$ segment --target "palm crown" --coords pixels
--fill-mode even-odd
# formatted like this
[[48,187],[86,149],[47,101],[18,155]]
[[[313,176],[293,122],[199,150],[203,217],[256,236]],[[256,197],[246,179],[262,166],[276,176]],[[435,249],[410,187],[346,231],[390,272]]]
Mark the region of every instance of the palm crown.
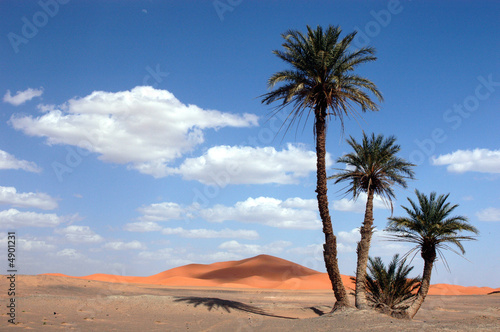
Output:
[[304,110],[314,111],[314,118],[336,116],[342,121],[344,115],[356,114],[352,103],[360,106],[363,113],[367,110],[377,111],[378,107],[364,90],[371,92],[382,102],[383,98],[374,83],[367,79],[352,73],[357,66],[363,63],[376,60],[374,49],[368,46],[352,52],[348,50],[356,32],[349,34],[340,41],[341,28],[329,26],[325,32],[319,25],[315,31],[308,26],[307,36],[298,31],[291,30],[281,35],[286,40],[283,44],[284,51],[274,50],[274,54],[287,63],[291,65],[292,69],[279,71],[271,76],[268,81],[268,88],[274,88],[277,83],[283,83],[283,85],[264,95],[263,103],[270,104],[276,101],[283,101],[277,108],[277,112],[292,103],[293,107],[287,119],[291,121],[290,125],[295,121],[301,119],[304,114]]
[[419,205],[415,202],[408,198],[412,208],[402,207],[407,212],[408,217],[390,217],[387,231],[392,232],[397,239],[416,244],[416,247],[412,251],[421,249],[423,258],[429,252],[437,252],[441,254],[440,249],[448,249],[456,253],[459,253],[446,243],[451,243],[459,249],[461,254],[465,254],[465,250],[460,241],[467,240],[474,240],[475,238],[471,236],[460,235],[461,232],[468,231],[478,235],[479,232],[475,227],[469,224],[467,218],[463,216],[449,216],[458,205],[452,205],[446,201],[449,195],[440,195],[436,198],[436,193],[432,192],[429,197],[416,190]]
[[347,187],[346,193],[352,193],[353,197],[357,198],[361,192],[368,192],[369,188],[375,193],[390,203],[392,209],[392,200],[395,196],[392,188],[394,184],[400,185],[403,189],[407,187],[406,179],[414,179],[414,173],[411,167],[416,166],[408,162],[402,158],[395,156],[400,150],[400,146],[395,144],[396,139],[393,135],[385,139],[382,135],[375,136],[373,133],[370,138],[363,132],[363,140],[361,145],[351,136],[347,141],[354,151],[337,159],[337,163],[344,163],[349,167],[328,178],[335,179],[335,184],[344,181],[350,181]]

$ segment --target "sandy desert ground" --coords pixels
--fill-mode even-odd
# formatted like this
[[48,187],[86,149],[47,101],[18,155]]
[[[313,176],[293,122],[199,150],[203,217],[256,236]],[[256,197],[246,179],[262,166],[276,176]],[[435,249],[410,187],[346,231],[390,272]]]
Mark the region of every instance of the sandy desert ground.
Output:
[[[353,310],[328,315],[334,300],[332,291],[327,289],[308,289],[318,284],[323,274],[271,256],[261,256],[241,261],[217,263],[210,265],[190,265],[167,271],[151,277],[124,277],[104,275],[96,275],[78,278],[56,275],[16,276],[16,325],[10,324],[6,306],[10,298],[7,294],[8,280],[4,275],[0,283],[2,308],[0,315],[0,330],[32,329],[39,330],[110,331],[300,331],[404,331],[433,331],[442,330],[489,331],[500,330],[500,293],[485,295],[430,295],[413,321],[398,320],[375,312]],[[442,285],[436,285],[433,293],[455,294],[468,293],[484,294],[489,289]],[[179,283],[197,281],[199,285],[207,282],[211,286],[166,285],[167,281]],[[308,283],[311,275],[316,282]]]

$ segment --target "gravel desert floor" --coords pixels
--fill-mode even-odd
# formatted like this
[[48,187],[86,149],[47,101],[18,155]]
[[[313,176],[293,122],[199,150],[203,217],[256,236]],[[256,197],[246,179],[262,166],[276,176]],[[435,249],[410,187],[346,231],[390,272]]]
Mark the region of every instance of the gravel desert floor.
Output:
[[[334,300],[333,293],[328,291],[218,288],[204,287],[176,287],[160,285],[114,283],[46,275],[32,276],[20,275],[16,281],[15,324],[10,324],[6,306],[11,299],[5,291],[0,294],[0,301],[6,304],[2,306],[0,330],[32,329],[37,330],[112,331],[330,331],[435,331],[440,330],[489,331],[500,330],[500,294],[484,295],[430,295],[414,319],[410,321],[395,319],[376,312],[352,310],[328,315]],[[0,289],[6,289],[8,280],[3,275]]]

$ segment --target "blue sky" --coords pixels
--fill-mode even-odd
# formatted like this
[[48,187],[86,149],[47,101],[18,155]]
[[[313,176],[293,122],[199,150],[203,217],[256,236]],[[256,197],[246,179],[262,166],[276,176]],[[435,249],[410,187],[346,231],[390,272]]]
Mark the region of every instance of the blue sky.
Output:
[[[29,274],[56,272],[74,275],[101,273],[148,276],[179,265],[242,259],[266,252],[324,272],[321,249],[323,238],[315,197],[315,154],[311,121],[285,135],[279,131],[281,118],[269,119],[270,107],[261,104],[259,96],[267,92],[266,79],[286,66],[270,52],[282,46],[281,34],[290,28],[304,31],[307,25],[341,25],[344,34],[359,30],[354,47],[370,45],[377,49],[378,60],[359,68],[359,73],[375,82],[385,97],[379,112],[363,115],[363,120],[347,120],[343,137],[337,120],[330,124],[327,145],[330,175],[336,159],[350,150],[344,139],[350,135],[359,140],[363,132],[397,136],[402,156],[414,163],[417,180],[410,182],[408,189],[397,188],[394,215],[402,215],[407,196],[414,199],[414,190],[450,194],[449,201],[460,205],[455,212],[465,216],[481,231],[478,241],[465,243],[466,260],[448,251],[446,257],[452,273],[439,261],[431,282],[499,287],[498,234],[500,223],[500,196],[497,191],[500,169],[499,115],[500,85],[498,1],[442,1],[437,4],[426,1],[261,1],[107,1],[32,1],[4,1],[0,3],[0,97],[0,240],[5,244],[8,231],[17,231],[19,272]],[[363,196],[355,203],[342,195],[342,186],[329,185],[330,209],[339,244],[340,269],[343,274],[354,273],[357,230],[363,219]],[[405,253],[410,246],[382,240],[390,209],[376,200],[375,218],[376,232],[371,253],[389,260],[394,253]],[[414,258],[415,272],[421,272],[421,258]]]

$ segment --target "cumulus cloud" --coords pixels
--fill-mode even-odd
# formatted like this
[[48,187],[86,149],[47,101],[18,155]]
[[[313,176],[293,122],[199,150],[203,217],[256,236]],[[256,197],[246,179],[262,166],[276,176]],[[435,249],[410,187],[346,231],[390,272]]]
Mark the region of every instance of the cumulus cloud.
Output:
[[48,244],[47,242],[40,240],[19,239],[20,248],[23,250],[28,251],[40,252],[38,251],[49,251],[53,250],[57,247],[56,246],[52,244]]
[[185,265],[193,262],[193,261],[185,257],[186,255],[184,250],[180,249],[167,248],[163,248],[155,251],[142,251],[138,253],[137,257],[142,261],[164,261],[167,265],[172,267],[177,266]]
[[[389,256],[399,252],[399,253],[404,254],[411,248],[409,245],[397,242],[387,241],[390,235],[383,230],[375,229],[371,239],[370,254],[372,257],[379,256]],[[356,252],[357,244],[360,240],[361,237],[359,232],[359,228],[355,228],[348,231],[340,231],[336,234],[337,238],[337,248],[338,252],[347,254]],[[312,244],[305,247],[299,247],[290,249],[286,252],[302,255],[305,255],[322,258],[323,248],[323,244]]]
[[219,249],[227,250],[229,252],[241,254],[245,256],[251,255],[266,254],[278,254],[282,252],[285,248],[290,246],[293,244],[288,241],[277,241],[266,245],[250,244],[242,244],[235,240],[231,240],[223,243],[219,245]]
[[[362,192],[356,200],[344,198],[340,200],[333,201],[333,209],[338,211],[349,212],[364,213],[366,208],[367,194]],[[374,196],[373,205],[374,209],[389,209],[390,207],[384,203],[384,201],[377,195]]]
[[34,193],[30,192],[26,193],[17,193],[16,188],[12,187],[6,187],[0,186],[0,204],[11,205],[15,207],[32,207],[47,210],[51,210],[57,208],[58,205],[56,200],[47,194],[43,193]]
[[161,203],[157,203],[147,206],[139,208],[138,211],[143,214],[140,218],[141,221],[160,221],[177,220],[182,218],[183,213],[185,213],[185,209],[180,206],[179,204],[171,202],[163,202]]
[[[212,222],[234,221],[263,224],[274,227],[298,229],[319,229],[321,225],[318,214],[317,201],[313,199],[303,199],[298,197],[281,200],[270,197],[260,197],[256,198],[249,198],[244,201],[237,202],[234,206],[216,205],[204,209],[198,204],[184,206],[171,202],[155,203],[138,209],[142,214],[137,222],[125,224],[125,230],[136,232],[163,231],[170,234],[177,234],[187,237],[208,237],[208,230],[187,230],[180,228],[172,228],[164,229],[156,222],[200,218]],[[245,230],[232,231],[240,237],[255,237],[257,233],[249,233]],[[226,237],[229,231],[227,229],[213,234],[209,237]]]
[[[377,256],[391,256],[395,253],[405,254],[411,247],[411,245],[399,242],[390,241],[391,234],[383,230],[375,229],[373,233],[370,245],[370,256],[374,257]],[[348,231],[340,231],[336,234],[337,238],[337,248],[340,253],[356,253],[357,244],[361,238],[359,228],[355,228]],[[315,244],[307,247],[295,248],[288,251],[293,252],[308,254],[309,253],[321,254],[322,258],[322,244]]]
[[210,263],[233,260],[239,260],[245,257],[237,253],[225,251],[210,252],[199,254],[201,253],[186,252],[180,249],[165,248],[154,251],[142,251],[136,256],[143,261],[164,261],[168,267],[176,267],[193,263]]
[[89,226],[85,226],[72,225],[62,229],[56,229],[55,232],[57,234],[63,235],[66,240],[72,243],[97,243],[103,241],[102,237],[91,230]]
[[180,227],[176,228],[166,228],[162,229],[162,233],[166,235],[178,235],[182,237],[191,238],[235,238],[250,239],[256,239],[260,237],[257,232],[253,230],[232,230],[227,228],[220,230],[198,229],[192,229],[188,230]]
[[414,245],[398,241],[392,241],[394,235],[384,230],[380,230],[376,229],[373,234],[371,244],[370,254],[372,257],[377,256],[383,256],[392,258],[395,253],[400,253],[401,256],[407,253]]
[[323,257],[323,244],[311,244],[304,247],[298,247],[292,248],[287,250],[288,253],[291,253],[297,255],[305,255],[314,257],[319,256]]
[[37,89],[28,88],[27,90],[23,91],[17,91],[17,93],[13,96],[12,97],[11,92],[12,91],[8,90],[7,91],[3,98],[3,101],[11,104],[15,106],[18,106],[36,97],[40,97],[43,93],[43,88]]
[[163,203],[153,204],[149,206],[138,209],[145,214],[139,218],[142,221],[126,224],[124,228],[126,231],[135,232],[160,232],[165,235],[176,235],[187,238],[232,238],[257,239],[259,236],[257,232],[253,230],[233,230],[226,228],[221,230],[203,229],[185,229],[181,227],[173,228],[168,227],[164,228],[154,221],[166,221],[172,219],[179,219],[182,217],[182,213],[189,213],[190,215],[189,209],[182,207],[175,203],[165,202]]
[[[312,151],[308,151],[302,146],[289,145],[284,149],[278,152],[274,147],[222,146],[215,146],[206,151],[202,156],[195,158],[187,158],[178,169],[172,172],[180,174],[187,180],[195,180],[208,185],[217,185],[224,188],[227,184],[262,184],[267,183],[290,184],[297,183],[299,178],[304,177],[316,170],[316,154]],[[332,165],[331,157],[327,154],[327,164]]]
[[355,228],[350,231],[339,231],[337,237],[338,237],[338,241],[343,243],[346,244],[356,244],[360,239],[360,233],[359,228]]
[[0,211],[0,228],[9,228],[32,227],[54,227],[65,221],[66,218],[60,217],[55,214],[47,214],[31,212],[22,212],[16,209],[11,209],[7,210]]
[[317,205],[312,203],[316,200],[307,200],[299,198],[291,198],[284,201],[275,198],[267,197],[260,197],[256,198],[248,198],[247,200],[238,202],[233,206],[216,205],[212,208],[205,209],[200,212],[200,216],[208,221],[217,222],[221,222],[229,220],[247,223],[255,223],[262,224],[273,227],[296,229],[316,229],[321,228],[321,222],[318,217]]
[[56,253],[56,256],[60,258],[67,258],[73,260],[80,260],[86,258],[83,254],[79,253],[76,249],[68,248],[66,248]]
[[124,226],[125,231],[136,232],[146,232],[161,231],[162,227],[156,223],[151,221],[141,221],[139,222],[129,223]]
[[21,169],[30,172],[38,173],[41,172],[41,168],[37,166],[34,162],[31,162],[23,160],[18,160],[12,155],[0,149],[0,170],[5,169],[16,169],[14,170]]
[[475,149],[473,150],[458,150],[452,153],[435,157],[433,157],[432,161],[434,165],[448,165],[447,168],[448,172],[461,173],[469,171],[487,173],[500,173],[500,150]]
[[212,110],[205,110],[195,105],[184,105],[170,92],[145,86],[139,86],[129,91],[113,92],[97,91],[83,98],[72,99],[58,108],[54,106],[43,106],[39,108],[46,113],[38,117],[12,115],[10,122],[14,128],[32,136],[47,137],[47,144],[64,144],[76,146],[98,154],[100,160],[120,164],[126,164],[142,173],[163,178],[172,172],[167,165],[204,142],[203,130],[210,129],[217,130],[224,127],[249,127],[258,125],[258,116],[250,114],[239,115]]
[[500,221],[500,208],[489,207],[476,213],[477,218],[481,221]]
[[128,242],[117,241],[105,243],[103,247],[106,249],[117,250],[142,250],[146,249],[146,246],[140,242],[136,240]]
[[[55,249],[56,247],[55,245],[49,244],[44,241],[31,238],[24,236],[16,239],[16,244],[21,250],[26,251],[32,251],[36,252],[45,251],[50,251]],[[0,232],[0,245],[7,247],[8,238],[8,234],[4,232]]]

